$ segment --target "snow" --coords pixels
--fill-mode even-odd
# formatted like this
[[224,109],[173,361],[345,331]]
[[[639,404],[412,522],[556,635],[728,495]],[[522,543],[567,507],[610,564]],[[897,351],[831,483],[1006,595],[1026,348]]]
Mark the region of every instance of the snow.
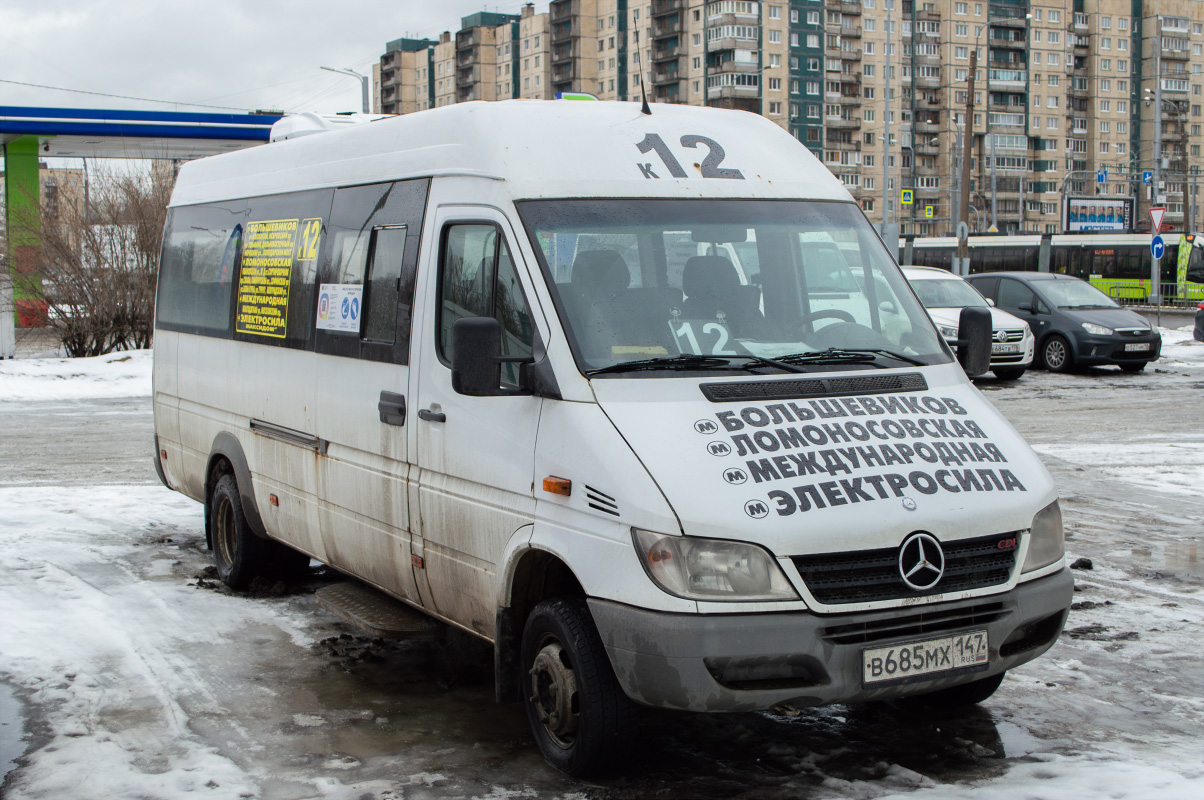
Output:
[[54,401],[141,396],[149,396],[151,392],[152,350],[137,350],[121,352],[90,358],[40,358],[0,361],[0,401]]
[[1040,454],[1062,459],[1082,467],[1094,470],[1101,475],[1145,489],[1196,496],[1204,484],[1204,431],[1197,435],[1181,435],[1169,436],[1154,434],[1130,438],[1125,447],[1118,447],[1115,443],[1095,442],[1047,444],[1034,444],[1033,449]]
[[1161,358],[1152,365],[1162,369],[1169,366],[1195,368],[1204,368],[1204,343],[1193,339],[1193,332],[1194,324],[1173,329],[1164,327],[1159,329],[1162,339]]

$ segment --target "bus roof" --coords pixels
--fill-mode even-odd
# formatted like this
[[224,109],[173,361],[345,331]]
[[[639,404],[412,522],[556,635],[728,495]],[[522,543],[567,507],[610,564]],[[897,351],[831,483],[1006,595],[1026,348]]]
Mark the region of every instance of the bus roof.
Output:
[[852,201],[851,195],[806,147],[768,119],[748,112],[653,103],[651,115],[642,114],[638,102],[571,102],[511,100],[498,102],[470,102],[346,127],[191,162],[182,167],[171,205],[183,205],[285,192],[413,178],[458,175],[507,181],[513,199],[585,197],[619,197],[805,199]]

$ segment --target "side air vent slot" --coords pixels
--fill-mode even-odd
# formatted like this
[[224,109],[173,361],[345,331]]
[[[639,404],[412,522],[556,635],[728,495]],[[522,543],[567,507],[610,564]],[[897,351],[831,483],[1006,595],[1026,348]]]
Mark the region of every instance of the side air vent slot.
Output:
[[611,496],[585,484],[587,502],[589,507],[615,516],[619,516],[617,501]]

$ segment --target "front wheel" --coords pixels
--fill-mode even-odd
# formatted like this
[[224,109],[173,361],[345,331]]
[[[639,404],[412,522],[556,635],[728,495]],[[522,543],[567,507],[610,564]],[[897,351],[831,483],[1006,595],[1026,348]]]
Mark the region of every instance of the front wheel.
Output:
[[1051,335],[1046,341],[1042,349],[1042,359],[1047,369],[1056,372],[1068,372],[1073,366],[1073,360],[1068,342],[1062,337],[1058,335]]
[[552,598],[537,605],[528,618],[522,638],[523,700],[532,732],[542,754],[552,766],[573,777],[610,772],[616,767],[629,746],[634,725],[634,706],[619,686],[600,638],[584,601],[576,598]]
[[1000,367],[991,370],[995,376],[997,380],[1004,381],[1009,381],[1018,379],[1026,372],[1026,367],[1014,367],[1008,368]]

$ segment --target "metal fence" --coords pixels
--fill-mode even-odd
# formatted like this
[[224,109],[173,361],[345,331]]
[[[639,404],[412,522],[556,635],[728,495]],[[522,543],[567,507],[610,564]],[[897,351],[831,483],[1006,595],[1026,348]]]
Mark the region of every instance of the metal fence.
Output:
[[1204,285],[1196,283],[1161,283],[1161,304],[1158,297],[1152,293],[1152,285],[1147,281],[1112,281],[1101,289],[1120,305],[1139,307],[1152,307],[1160,305],[1164,307],[1190,309],[1194,310],[1204,299]]

